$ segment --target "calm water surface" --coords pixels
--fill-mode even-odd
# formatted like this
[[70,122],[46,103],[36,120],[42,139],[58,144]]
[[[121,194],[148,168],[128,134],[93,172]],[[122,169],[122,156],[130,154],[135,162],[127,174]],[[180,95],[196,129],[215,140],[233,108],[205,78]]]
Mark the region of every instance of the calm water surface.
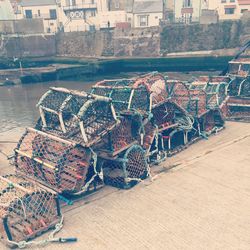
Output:
[[[65,87],[71,89],[76,89],[81,90],[88,91],[94,83],[102,79],[119,78],[125,78],[140,74],[142,73],[127,73],[118,75],[104,76],[92,78],[88,80],[74,81],[58,81],[43,83],[28,84],[24,85],[10,86],[0,87],[0,133],[6,131],[19,127],[24,127],[33,126],[38,118],[38,109],[35,107],[40,98],[50,87],[54,86],[61,87]],[[189,80],[193,76],[204,75],[211,74],[209,75],[218,74],[215,72],[191,72],[187,74],[184,74],[172,72],[173,73],[167,73],[171,79]]]
[[66,87],[71,89],[75,89],[87,91],[90,89],[94,82],[95,81],[83,81],[79,82],[63,81],[53,82],[30,84],[25,85],[9,86],[0,87],[0,132],[7,131],[17,127],[25,127],[34,125],[38,117],[38,110],[36,107],[36,105],[41,96],[47,91],[49,87],[55,86],[60,87]]

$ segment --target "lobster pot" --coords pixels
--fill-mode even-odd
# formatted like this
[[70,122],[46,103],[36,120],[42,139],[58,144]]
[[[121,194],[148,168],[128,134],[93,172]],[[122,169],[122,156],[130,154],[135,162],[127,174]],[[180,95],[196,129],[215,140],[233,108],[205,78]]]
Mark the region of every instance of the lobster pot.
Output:
[[76,193],[88,188],[89,188],[91,183],[95,181],[95,177],[98,173],[95,167],[95,161],[93,158],[93,152],[89,149],[70,142],[33,129],[27,129],[27,130],[21,139],[15,151],[15,161],[16,171],[23,175],[27,176],[59,192]]
[[227,119],[236,120],[244,120],[249,121],[250,119],[250,98],[244,98],[230,97],[227,101],[226,105],[225,106],[227,110]]
[[250,78],[248,77],[244,82],[241,87],[239,95],[240,95],[240,97],[250,98]]
[[221,83],[217,84],[215,83],[213,84],[208,84],[206,89],[207,97],[207,106],[210,108],[215,108],[220,106],[223,102],[226,99],[227,95],[226,91],[227,83]]
[[101,153],[101,155],[105,154],[109,157],[113,157],[117,155],[122,152],[123,152],[131,146],[137,143],[137,141],[140,141],[140,133],[142,133],[142,123],[141,116],[137,115],[123,114],[119,119],[120,121],[118,125],[104,137],[102,141],[93,147],[93,149],[97,152]]
[[168,80],[166,84],[166,87],[169,94],[169,98],[171,98],[171,100],[186,110],[188,109],[191,97],[190,96],[190,92],[187,85],[184,83],[177,81]]
[[112,103],[115,109],[118,114],[124,111],[135,109],[140,113],[144,113],[150,110],[150,92],[147,87],[147,85],[140,84],[140,82],[137,82],[136,79],[126,80],[120,79],[122,80],[104,81],[100,82],[93,86],[91,93],[97,95],[99,95],[112,98]]
[[250,97],[250,77],[245,78],[241,77],[237,77],[231,81],[228,87],[228,94],[229,96]]
[[184,126],[187,130],[192,128],[192,122],[189,118],[188,114],[183,108],[179,106],[175,103],[169,100],[167,100],[153,107],[152,111],[154,123],[156,124],[160,132],[161,131],[165,131],[163,130],[170,128],[168,127]]
[[239,95],[241,91],[242,85],[244,85],[245,82],[248,81],[246,78],[242,77],[236,77],[229,83],[228,90],[228,95],[231,96],[237,96]]
[[187,134],[188,132],[182,129],[178,128],[174,128],[172,127],[165,131],[164,132],[162,138],[163,136],[163,139],[164,147],[168,154],[170,156],[182,150],[186,146],[187,142]]
[[144,150],[138,145],[134,145],[124,152],[126,153],[120,154],[116,159],[102,159],[102,165],[103,171],[105,184],[106,184],[121,188],[129,188],[133,186],[148,176],[148,166],[147,161]]
[[71,140],[88,146],[92,144],[97,140],[117,123],[116,117],[109,98],[100,97],[82,92],[70,90],[62,88],[52,88],[39,100],[38,106],[40,111],[41,119],[39,120],[36,128],[47,132],[48,133],[59,136],[62,138]]
[[223,128],[224,124],[224,120],[222,117],[222,115],[219,109],[214,109],[216,110],[210,110],[199,118],[200,128],[200,129],[202,132],[206,132],[208,134],[213,133],[211,132],[216,131],[219,129]]
[[15,175],[8,175],[10,176],[0,177],[0,230],[1,238],[7,243],[11,245],[15,242],[26,241],[45,231],[46,231],[56,225],[59,221],[61,216],[60,211],[59,203],[55,195],[38,186],[34,183],[22,177]]
[[152,97],[152,104],[155,105],[161,102],[167,98],[168,98],[168,94],[166,90],[166,81],[165,77],[161,74],[157,72],[153,72],[151,73],[150,73],[140,77],[135,80],[135,85],[138,86],[146,86],[147,90],[148,91],[152,93],[151,95]]
[[207,111],[206,107],[207,101],[206,103],[207,99],[206,92],[202,90],[190,90],[190,94],[191,98],[189,105],[188,110],[189,113],[196,117],[198,117]]

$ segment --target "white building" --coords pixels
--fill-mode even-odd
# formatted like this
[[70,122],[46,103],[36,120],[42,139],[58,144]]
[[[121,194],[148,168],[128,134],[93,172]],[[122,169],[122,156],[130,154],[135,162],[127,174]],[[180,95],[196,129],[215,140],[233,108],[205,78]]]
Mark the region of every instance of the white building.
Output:
[[11,3],[10,4],[9,0],[1,0],[0,3],[0,20],[13,20],[14,18],[14,12],[12,8]]
[[135,28],[142,27],[148,27],[159,26],[160,20],[163,19],[164,10],[163,9],[163,0],[134,0],[132,5],[127,11],[127,21],[131,23],[131,26]]
[[96,20],[97,10],[98,4],[103,2],[102,0],[96,1],[98,0],[61,0],[61,7],[65,15],[65,19],[60,20],[61,22],[61,28],[62,26],[65,32],[70,31],[86,31],[91,29],[91,27],[95,27],[97,25]]
[[99,12],[97,13],[97,17],[99,24],[99,28],[101,29],[108,28],[112,28],[116,27],[117,23],[122,23],[126,22],[126,16],[127,16],[125,11],[119,10],[121,11],[117,10],[119,11],[111,11]]
[[233,20],[238,19],[241,17],[244,12],[250,10],[250,0],[210,0],[208,1],[209,9],[215,9],[218,11],[219,17],[220,20],[224,20],[229,19]]
[[203,9],[217,10],[220,20],[224,20],[229,19],[233,20],[241,18],[243,12],[250,10],[250,0],[175,0],[174,9],[175,17],[175,21],[184,23],[197,22],[199,21]]
[[[201,14],[202,9],[207,9],[208,7],[208,0],[175,0],[174,7],[175,21],[177,22],[188,23],[195,22],[199,22],[199,21]],[[216,0],[211,0],[214,1],[218,1]]]
[[39,19],[43,20],[44,30],[45,33],[53,33],[57,32],[59,23],[60,10],[59,5],[58,5],[56,0],[24,0],[15,3],[13,0],[12,2],[15,12],[15,19]]

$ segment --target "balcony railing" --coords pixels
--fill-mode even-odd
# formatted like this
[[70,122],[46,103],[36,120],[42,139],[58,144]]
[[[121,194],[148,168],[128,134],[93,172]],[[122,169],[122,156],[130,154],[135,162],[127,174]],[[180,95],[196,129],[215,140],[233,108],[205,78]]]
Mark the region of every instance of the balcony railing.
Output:
[[97,9],[97,5],[96,3],[90,4],[92,3],[88,4],[87,3],[85,4],[71,5],[63,6],[63,10],[66,11],[73,10],[88,9]]

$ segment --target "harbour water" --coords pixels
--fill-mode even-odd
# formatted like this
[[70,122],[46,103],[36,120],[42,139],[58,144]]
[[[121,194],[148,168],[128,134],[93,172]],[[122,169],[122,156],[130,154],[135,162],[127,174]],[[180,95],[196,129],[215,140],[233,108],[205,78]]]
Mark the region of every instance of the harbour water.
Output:
[[[42,83],[37,83],[24,85],[6,86],[0,87],[0,133],[4,132],[20,127],[26,127],[34,125],[39,115],[37,110],[36,105],[41,96],[52,86],[61,87],[65,87],[71,89],[75,89],[79,90],[88,91],[94,83],[103,79],[116,78],[116,79],[121,78],[134,76],[143,73],[131,73],[115,75],[110,75],[99,77],[93,77],[88,79],[84,79],[76,81],[57,81]],[[183,74],[172,72],[166,74],[173,79],[189,80],[191,77],[201,75],[213,75],[218,73],[216,72],[191,72]]]
[[81,90],[88,91],[93,83],[94,82],[88,81],[82,82],[68,81],[63,81],[59,82],[55,81],[56,82],[48,82],[44,83],[23,85],[9,86],[5,86],[0,88],[0,132],[8,131],[14,128],[21,127],[25,127],[34,125],[38,117],[38,111],[36,105],[40,97],[47,91],[49,87],[55,86],[59,87],[67,87],[73,89],[77,89]]

